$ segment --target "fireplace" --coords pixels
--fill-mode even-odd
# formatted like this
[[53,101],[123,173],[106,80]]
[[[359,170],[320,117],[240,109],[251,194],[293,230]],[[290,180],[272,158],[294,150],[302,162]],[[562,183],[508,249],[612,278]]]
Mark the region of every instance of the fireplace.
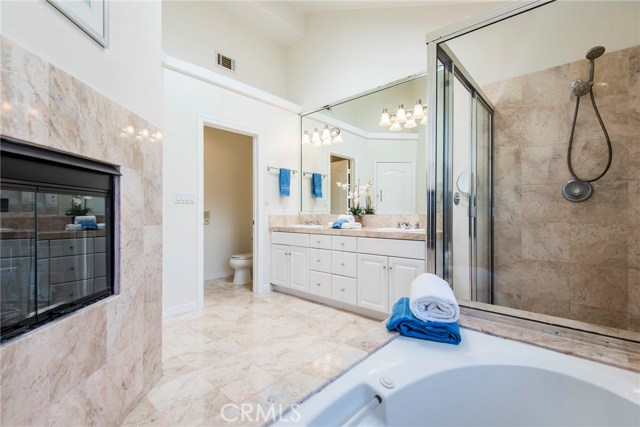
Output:
[[115,243],[117,224],[116,198],[120,173],[116,166],[46,149],[2,136],[0,148],[0,318],[1,340],[12,338],[64,315],[96,302],[114,293],[117,273]]

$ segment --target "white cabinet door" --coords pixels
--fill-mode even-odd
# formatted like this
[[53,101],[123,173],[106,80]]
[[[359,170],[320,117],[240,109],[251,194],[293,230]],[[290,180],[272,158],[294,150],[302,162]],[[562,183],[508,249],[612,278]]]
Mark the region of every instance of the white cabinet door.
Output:
[[289,288],[307,292],[309,291],[309,248],[290,246],[289,251],[290,275]]
[[375,170],[377,194],[378,201],[377,206],[376,213],[385,214],[410,213],[415,212],[414,192],[413,185],[414,180],[413,171],[413,164],[410,162],[393,162],[379,161],[375,163]]
[[273,244],[271,252],[272,274],[271,281],[272,284],[287,287],[289,286],[289,247],[285,245]]
[[388,257],[375,255],[362,254],[358,254],[358,276],[357,280],[358,284],[358,292],[357,297],[359,306],[382,312],[388,312],[389,289],[388,288]]
[[402,297],[409,297],[411,284],[414,278],[425,272],[425,261],[421,260],[389,257],[389,313],[396,301]]

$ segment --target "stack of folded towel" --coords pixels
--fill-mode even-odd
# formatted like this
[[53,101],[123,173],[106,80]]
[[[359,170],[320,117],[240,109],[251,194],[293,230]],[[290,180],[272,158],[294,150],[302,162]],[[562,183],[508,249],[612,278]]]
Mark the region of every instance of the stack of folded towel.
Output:
[[411,285],[410,298],[404,297],[399,299],[394,306],[391,317],[387,321],[387,330],[397,330],[401,335],[459,345],[461,338],[458,322],[459,316],[459,307],[452,290],[448,283],[436,275],[425,273],[415,278]]
[[332,222],[329,222],[329,227],[336,229],[358,229],[362,228],[362,224],[355,222],[355,219],[353,215],[339,215],[338,219]]
[[74,222],[76,225],[80,225],[82,230],[97,230],[98,228],[96,218],[95,216],[76,216]]

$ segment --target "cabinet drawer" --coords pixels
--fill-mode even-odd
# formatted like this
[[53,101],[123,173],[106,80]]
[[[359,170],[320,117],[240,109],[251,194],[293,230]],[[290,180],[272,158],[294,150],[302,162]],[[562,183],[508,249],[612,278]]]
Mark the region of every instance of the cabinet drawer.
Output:
[[4,258],[8,258],[29,257],[33,252],[31,247],[32,241],[31,239],[0,239],[0,257]]
[[356,237],[332,236],[332,249],[335,250],[352,252],[356,252],[357,246],[357,241]]
[[331,240],[332,236],[328,235],[311,234],[309,237],[309,245],[311,248],[326,249],[331,250]]
[[50,258],[50,283],[55,284],[65,282],[77,281],[94,277],[93,276],[93,255],[87,255],[83,256]]
[[356,279],[336,275],[332,275],[332,288],[331,293],[332,299],[345,303],[355,305],[357,304],[357,283]]
[[323,297],[327,298],[331,298],[332,291],[331,282],[331,274],[314,271],[310,271],[309,276],[309,289],[310,293]]
[[93,288],[92,281],[80,281],[76,282],[73,282],[55,285],[50,286],[50,305],[54,305],[58,303],[67,302],[89,295],[93,292]]
[[94,243],[93,238],[79,238],[75,239],[64,239],[50,240],[49,249],[50,257],[54,258],[88,253],[93,253],[94,248],[93,243]]
[[332,251],[332,273],[336,274],[355,278],[357,270],[357,258],[356,253],[348,252],[336,251]]
[[106,251],[106,238],[104,237],[96,237],[95,240],[95,252],[97,253]]
[[272,232],[272,243],[275,244],[288,245],[304,247],[309,247],[309,234],[298,233],[276,232]]
[[322,249],[309,249],[309,265],[311,270],[313,270],[327,273],[331,273],[331,251]]
[[364,254],[371,254],[424,260],[426,256],[426,246],[425,241],[404,240],[400,240],[377,238],[368,238],[358,237],[357,242],[358,252]]

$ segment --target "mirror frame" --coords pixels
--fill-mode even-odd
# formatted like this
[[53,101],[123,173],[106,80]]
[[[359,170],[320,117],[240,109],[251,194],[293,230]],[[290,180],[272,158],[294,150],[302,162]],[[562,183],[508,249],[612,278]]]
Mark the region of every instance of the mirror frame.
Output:
[[[482,319],[487,319],[513,325],[517,323],[532,330],[549,332],[557,336],[571,335],[585,340],[585,334],[588,341],[602,345],[611,345],[611,339],[620,340],[633,343],[640,343],[640,333],[628,330],[614,328],[517,309],[472,301],[459,301],[463,314]],[[437,70],[438,50],[448,47],[439,45],[453,39],[553,2],[556,0],[532,0],[525,2],[511,3],[485,13],[473,16],[426,35],[427,51],[427,70]],[[427,75],[427,107],[429,112],[427,126],[427,237],[427,271],[436,272],[436,243],[437,239],[436,224],[436,216],[429,213],[436,212],[437,182],[437,122],[436,118],[437,104],[437,72]]]

